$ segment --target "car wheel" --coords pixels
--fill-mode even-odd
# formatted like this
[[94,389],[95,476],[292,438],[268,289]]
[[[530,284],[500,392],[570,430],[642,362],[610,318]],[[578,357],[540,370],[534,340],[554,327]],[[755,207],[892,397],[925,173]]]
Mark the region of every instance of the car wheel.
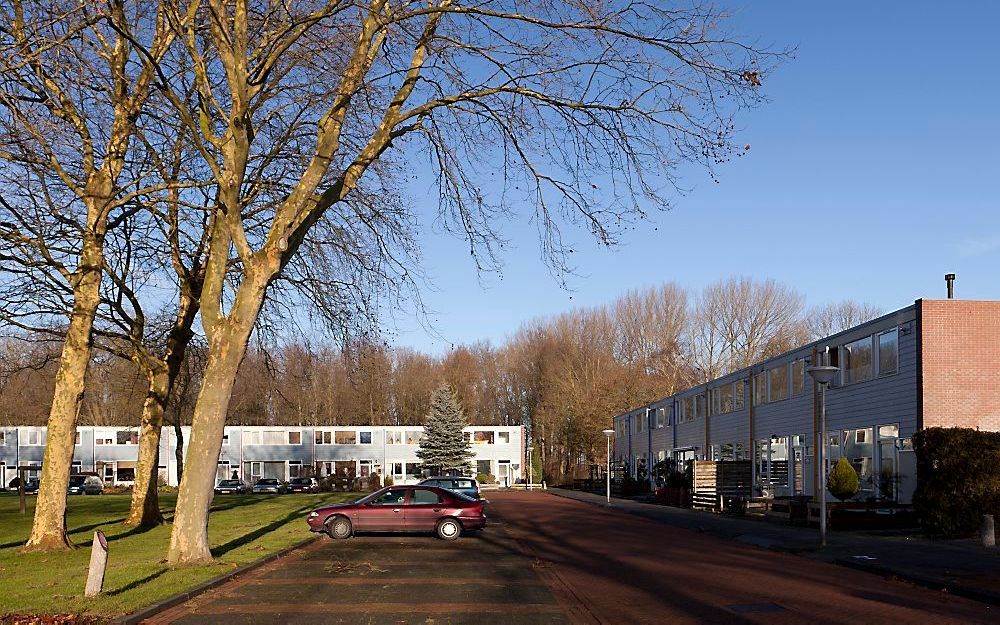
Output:
[[343,516],[336,516],[326,522],[327,532],[332,539],[344,539],[348,538],[352,535],[353,529],[350,520]]
[[436,534],[440,539],[449,541],[457,539],[462,534],[462,528],[459,522],[454,519],[447,518],[439,521],[436,527]]

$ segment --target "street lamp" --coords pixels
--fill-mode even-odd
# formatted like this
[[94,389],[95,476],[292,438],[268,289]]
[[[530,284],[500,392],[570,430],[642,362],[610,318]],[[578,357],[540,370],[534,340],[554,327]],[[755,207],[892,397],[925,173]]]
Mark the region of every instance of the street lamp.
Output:
[[527,482],[529,491],[532,490],[533,472],[533,446],[527,446],[528,457],[529,471],[529,476]]
[[611,441],[615,434],[614,429],[605,429],[603,432],[607,439],[607,457],[606,480],[606,493],[607,503],[610,504],[611,482]]
[[826,404],[825,397],[827,385],[832,382],[839,370],[837,366],[812,366],[805,370],[821,388],[820,407],[820,442],[818,452],[819,456],[818,460],[820,468],[820,524],[821,546],[826,547],[827,514],[826,516],[826,481],[827,477],[826,458]]

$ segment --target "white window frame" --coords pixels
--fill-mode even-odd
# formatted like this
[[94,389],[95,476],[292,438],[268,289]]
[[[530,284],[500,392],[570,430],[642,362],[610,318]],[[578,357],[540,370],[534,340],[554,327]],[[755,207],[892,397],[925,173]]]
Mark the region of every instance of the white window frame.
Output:
[[[287,436],[287,444],[295,446],[296,445],[302,445],[302,430],[294,429],[292,430],[288,430],[286,434]],[[298,434],[299,439],[298,443],[293,443],[291,439],[293,434]]]
[[[356,444],[361,445],[374,445],[374,434],[373,430],[358,430],[356,437]],[[368,435],[368,443],[362,441],[362,436],[366,434]]]
[[[510,431],[499,431],[497,434],[497,438],[498,444],[510,444]],[[505,438],[507,440],[501,440]]]

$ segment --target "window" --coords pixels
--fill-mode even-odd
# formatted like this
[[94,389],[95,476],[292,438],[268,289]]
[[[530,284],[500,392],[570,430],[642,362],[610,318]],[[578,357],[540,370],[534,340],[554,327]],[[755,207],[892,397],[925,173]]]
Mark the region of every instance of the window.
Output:
[[695,417],[695,396],[688,396],[682,400],[681,409],[682,407],[681,420],[683,422],[691,422]]
[[412,490],[409,502],[410,505],[431,504],[437,504],[441,503],[441,499],[439,495],[433,491],[427,489],[417,488]]
[[644,415],[638,414],[633,416],[634,422],[634,431],[637,433],[641,433],[643,430]]
[[861,444],[867,442],[868,435],[868,431],[865,429],[859,429],[855,431],[855,443]]
[[501,444],[510,444],[510,432],[498,432],[498,442]]
[[301,461],[289,461],[289,478],[293,478],[304,477],[305,473],[303,469]]
[[357,434],[355,431],[339,430],[334,432],[334,443],[338,445],[352,445],[357,444]]
[[95,445],[113,445],[113,439],[104,437],[95,437]]
[[360,431],[359,434],[359,443],[362,444],[368,444],[368,445],[372,444],[372,431]]
[[713,415],[720,414],[721,395],[719,386],[714,388],[709,391],[709,397],[708,414]]
[[385,434],[385,441],[387,445],[393,445],[402,444],[404,439],[403,436],[403,432],[399,431],[386,431]]
[[888,331],[878,334],[878,375],[882,376],[896,374],[898,367],[898,329],[894,328]]
[[764,372],[753,375],[753,401],[754,405],[758,405],[766,403],[766,376]]
[[136,445],[138,442],[138,433],[133,431],[125,430],[120,430],[116,432],[116,445]]
[[403,469],[404,464],[400,462],[391,463],[391,469],[393,478],[402,479],[404,474]]
[[370,505],[379,506],[395,506],[402,505],[405,500],[406,491],[402,489],[391,489],[369,502]]
[[696,413],[695,414],[696,418],[700,418],[705,416],[706,412],[706,396],[702,394],[698,394],[695,398]]
[[742,410],[745,405],[745,385],[742,380],[734,383],[734,394],[733,396],[734,400],[733,404],[734,410]]
[[243,431],[242,439],[244,445],[261,445],[261,431]]
[[296,430],[294,431],[288,431],[288,445],[301,445],[302,441],[302,436],[301,431]]
[[494,431],[489,431],[478,430],[473,433],[473,444],[494,444]]
[[773,402],[783,400],[788,398],[788,369],[787,365],[782,365],[768,370],[769,384],[769,401]]
[[485,474],[489,475],[492,474],[492,460],[477,460],[477,474]]
[[654,418],[655,422],[655,428],[659,429],[664,427],[666,424],[666,409],[663,407],[659,407],[661,408],[656,409]]
[[899,424],[886,424],[878,426],[878,434],[880,438],[898,438],[899,434]]
[[726,384],[718,389],[720,398],[719,403],[719,410],[720,414],[724,414],[733,411],[734,407],[734,399],[733,394],[734,388],[733,384]]
[[805,359],[799,359],[791,362],[791,392],[792,396],[799,396],[805,393]]
[[229,436],[228,434],[224,434],[222,438],[222,443],[225,447],[229,445]]
[[6,444],[6,432],[4,431],[0,431],[0,446],[5,446]]
[[129,467],[119,466],[116,471],[115,480],[118,482],[134,482],[135,478],[135,467]]
[[406,475],[410,477],[420,477],[422,473],[420,463],[412,463],[408,462],[403,464],[404,466]]
[[870,336],[847,344],[843,346],[843,361],[844,383],[848,384],[866,381],[872,379],[872,339]]
[[406,431],[405,440],[407,445],[418,445],[422,436],[422,431],[418,431]]
[[317,430],[314,434],[314,440],[316,445],[327,445],[332,444],[332,437],[333,433],[330,431],[321,431]]
[[26,432],[26,441],[25,445],[30,446],[44,446],[46,442],[46,433],[39,430],[30,430]]
[[280,445],[285,444],[288,439],[284,432],[279,430],[274,430],[270,431],[266,431],[262,432],[262,445]]

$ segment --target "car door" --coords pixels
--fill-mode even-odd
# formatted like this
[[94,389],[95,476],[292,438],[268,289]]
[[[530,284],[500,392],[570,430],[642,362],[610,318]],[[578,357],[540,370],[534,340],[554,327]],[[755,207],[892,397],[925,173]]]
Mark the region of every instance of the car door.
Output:
[[443,499],[438,492],[430,488],[415,487],[411,490],[409,499],[404,507],[405,524],[407,531],[433,531],[444,507]]
[[354,523],[355,529],[366,531],[399,531],[405,529],[403,507],[406,500],[406,489],[398,488],[392,488],[385,491],[356,510],[354,517]]

